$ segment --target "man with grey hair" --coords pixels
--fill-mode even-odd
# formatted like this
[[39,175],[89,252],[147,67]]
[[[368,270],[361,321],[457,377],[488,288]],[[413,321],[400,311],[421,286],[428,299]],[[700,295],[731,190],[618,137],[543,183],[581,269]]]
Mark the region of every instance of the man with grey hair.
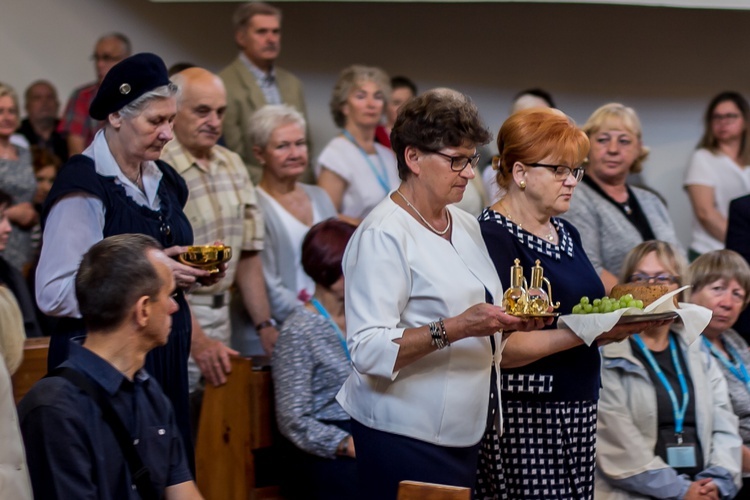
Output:
[[258,209],[255,190],[242,161],[238,155],[217,144],[222,132],[222,122],[227,105],[226,95],[221,78],[204,69],[193,67],[174,75],[171,80],[180,88],[177,112],[174,123],[174,139],[164,147],[161,159],[171,164],[185,180],[190,190],[190,195],[184,211],[193,226],[195,244],[211,244],[216,241],[232,247],[237,257],[229,261],[225,279],[211,286],[196,289],[188,297],[193,315],[193,340],[189,373],[191,394],[197,389],[201,374],[210,383],[217,385],[226,382],[225,373],[230,372],[229,356],[238,354],[227,346],[230,340],[230,286],[236,282],[245,308],[255,323],[260,342],[255,351],[242,354],[271,353],[278,334],[275,323],[271,318],[259,252],[263,247],[263,222]]
[[103,36],[98,40],[91,58],[94,62],[98,81],[83,86],[75,90],[71,95],[66,106],[63,117],[57,128],[58,133],[66,135],[69,155],[80,154],[93,140],[95,134],[101,127],[101,122],[95,120],[89,116],[89,108],[98,90],[99,86],[110,69],[116,64],[131,55],[131,44],[129,39],[121,33],[111,33]]
[[[253,144],[247,133],[250,115],[266,104],[289,104],[305,115],[306,109],[301,81],[291,73],[274,65],[280,53],[281,45],[281,10],[262,2],[249,2],[238,7],[233,17],[235,41],[240,51],[238,57],[219,73],[226,87],[228,102],[224,124],[224,136],[227,146],[241,156],[247,167],[253,182],[257,184],[261,176],[261,168],[253,152]],[[306,175],[306,180],[312,180],[312,175],[310,170]]]

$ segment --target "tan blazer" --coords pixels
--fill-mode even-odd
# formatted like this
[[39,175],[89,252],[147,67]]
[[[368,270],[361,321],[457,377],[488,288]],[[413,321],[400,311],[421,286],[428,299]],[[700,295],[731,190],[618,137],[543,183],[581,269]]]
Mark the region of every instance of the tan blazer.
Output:
[[[238,57],[218,74],[224,82],[227,93],[227,107],[223,124],[224,139],[228,148],[240,155],[248,169],[253,184],[257,185],[261,177],[262,170],[252,150],[253,144],[247,132],[249,128],[249,118],[251,114],[266,104],[265,98],[253,75]],[[286,104],[291,105],[307,117],[302,85],[299,79],[289,72],[276,66],[275,70],[277,83],[282,101]],[[312,180],[312,173],[310,169],[301,180],[306,181]],[[308,144],[309,142],[309,125],[308,127]]]

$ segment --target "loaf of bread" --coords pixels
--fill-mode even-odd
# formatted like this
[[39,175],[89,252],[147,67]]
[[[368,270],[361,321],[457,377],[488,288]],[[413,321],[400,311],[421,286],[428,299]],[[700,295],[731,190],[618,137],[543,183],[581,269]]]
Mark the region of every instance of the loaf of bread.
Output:
[[633,298],[639,300],[643,301],[644,307],[649,305],[660,297],[668,292],[668,287],[664,285],[657,285],[630,283],[628,284],[618,284],[610,291],[610,297],[618,299],[627,294],[632,294]]

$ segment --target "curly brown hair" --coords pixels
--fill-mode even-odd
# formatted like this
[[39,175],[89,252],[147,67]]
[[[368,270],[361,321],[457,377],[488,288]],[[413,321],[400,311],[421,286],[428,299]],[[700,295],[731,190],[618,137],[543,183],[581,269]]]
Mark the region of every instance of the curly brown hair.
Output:
[[399,178],[405,181],[411,172],[406,163],[405,150],[409,145],[425,152],[436,152],[446,147],[457,147],[470,143],[474,145],[485,145],[492,139],[492,135],[482,121],[477,108],[466,95],[449,89],[433,89],[407,102],[400,109],[390,137],[392,146],[397,158]]

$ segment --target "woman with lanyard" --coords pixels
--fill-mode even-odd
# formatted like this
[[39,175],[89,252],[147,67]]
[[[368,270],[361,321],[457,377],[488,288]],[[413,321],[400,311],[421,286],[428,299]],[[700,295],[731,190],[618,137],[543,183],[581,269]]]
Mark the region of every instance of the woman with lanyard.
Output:
[[[689,499],[700,498],[725,499],[734,498],[740,484],[740,455],[741,441],[727,391],[727,385],[718,365],[698,341],[688,345],[678,326],[668,324],[648,329],[619,344],[609,344],[602,349],[603,364],[597,435],[597,461],[595,499],[610,499],[670,498]],[[622,272],[623,282],[664,285],[672,292],[679,287],[686,270],[685,259],[679,250],[669,243],[651,240],[638,245],[626,256]]]
[[[713,314],[711,321],[704,331],[702,341],[718,362],[726,378],[729,394],[735,414],[739,419],[739,431],[744,444],[742,448],[742,471],[746,476],[750,471],[750,363],[750,353],[747,342],[735,331],[731,328],[750,299],[750,268],[745,260],[738,254],[730,250],[719,250],[706,253],[697,258],[690,267],[690,281],[693,287],[689,301],[712,310]],[[750,479],[746,478],[744,482],[746,489],[743,493],[750,494]]]
[[[304,239],[302,246],[302,265],[305,271],[316,282],[315,293],[308,303],[294,311],[283,324],[272,358],[277,419],[280,431],[300,450],[295,457],[298,461],[293,485],[285,493],[286,498],[324,499],[331,500],[356,498],[356,473],[355,450],[350,427],[350,419],[335,399],[336,394],[350,373],[351,363],[345,337],[344,300],[344,278],[342,272],[342,260],[345,248],[355,228],[352,224],[334,219],[329,219],[312,227]],[[296,492],[294,485],[302,489]]]
[[380,68],[353,65],[342,71],[334,88],[330,104],[330,109],[335,122],[342,130],[341,135],[333,138],[320,154],[315,170],[319,185],[328,193],[335,207],[345,219],[357,224],[383,199],[399,184],[395,155],[391,150],[375,142],[375,131],[382,117],[390,90],[389,79]]

